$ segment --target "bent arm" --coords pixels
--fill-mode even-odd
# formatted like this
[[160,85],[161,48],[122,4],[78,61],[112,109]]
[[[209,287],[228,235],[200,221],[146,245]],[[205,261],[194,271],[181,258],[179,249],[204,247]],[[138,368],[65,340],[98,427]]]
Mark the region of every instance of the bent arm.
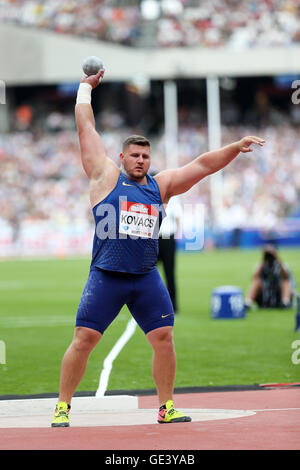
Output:
[[157,181],[160,186],[161,191],[164,201],[169,200],[172,196],[184,193],[197,183],[207,176],[212,174],[222,169],[230,163],[241,152],[245,153],[253,150],[249,147],[253,143],[263,146],[264,140],[257,137],[252,136],[246,137],[237,142],[231,144],[219,149],[205,153],[199,156],[194,160],[186,165],[177,169],[166,170],[157,175]]
[[262,263],[260,263],[256,268],[254,271],[253,276],[252,275],[253,280],[259,280],[261,276],[263,270],[264,264]]

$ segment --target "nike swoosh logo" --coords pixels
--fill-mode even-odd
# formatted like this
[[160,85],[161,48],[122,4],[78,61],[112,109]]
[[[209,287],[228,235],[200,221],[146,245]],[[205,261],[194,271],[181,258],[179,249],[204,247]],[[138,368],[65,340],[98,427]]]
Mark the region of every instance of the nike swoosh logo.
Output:
[[164,318],[172,314],[168,314],[166,315],[161,315],[161,318]]
[[135,185],[128,184],[123,181],[122,185],[127,186],[131,186],[132,187]]

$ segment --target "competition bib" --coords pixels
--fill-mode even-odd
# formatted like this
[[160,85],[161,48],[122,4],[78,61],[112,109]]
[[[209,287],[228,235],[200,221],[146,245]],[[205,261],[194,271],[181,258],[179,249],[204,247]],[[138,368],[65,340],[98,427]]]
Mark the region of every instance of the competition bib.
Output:
[[132,236],[147,238],[153,238],[154,230],[157,220],[159,214],[157,209],[153,206],[144,204],[126,201],[122,201],[121,206],[119,224],[119,233],[127,235]]

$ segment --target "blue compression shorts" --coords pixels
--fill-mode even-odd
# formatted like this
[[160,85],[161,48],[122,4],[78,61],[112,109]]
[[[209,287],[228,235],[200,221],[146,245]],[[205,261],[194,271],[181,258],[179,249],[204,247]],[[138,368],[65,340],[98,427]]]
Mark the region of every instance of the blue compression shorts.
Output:
[[117,316],[122,307],[126,304],[130,312],[145,334],[157,328],[174,325],[174,313],[172,303],[167,289],[161,278],[157,268],[146,274],[131,274],[101,270],[95,267],[92,267],[79,304],[76,321],[76,326],[87,327],[96,330],[102,334]]

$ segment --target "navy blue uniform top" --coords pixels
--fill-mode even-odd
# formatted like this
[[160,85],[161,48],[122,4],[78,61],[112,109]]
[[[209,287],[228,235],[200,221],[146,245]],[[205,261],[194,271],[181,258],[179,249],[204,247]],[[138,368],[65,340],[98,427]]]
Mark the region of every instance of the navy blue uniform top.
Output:
[[100,202],[93,209],[95,224],[95,231],[93,245],[91,267],[97,267],[104,270],[138,274],[144,274],[154,269],[156,264],[158,252],[158,235],[160,226],[165,214],[158,185],[154,178],[147,174],[147,184],[143,185],[128,179],[122,172],[114,189]]

